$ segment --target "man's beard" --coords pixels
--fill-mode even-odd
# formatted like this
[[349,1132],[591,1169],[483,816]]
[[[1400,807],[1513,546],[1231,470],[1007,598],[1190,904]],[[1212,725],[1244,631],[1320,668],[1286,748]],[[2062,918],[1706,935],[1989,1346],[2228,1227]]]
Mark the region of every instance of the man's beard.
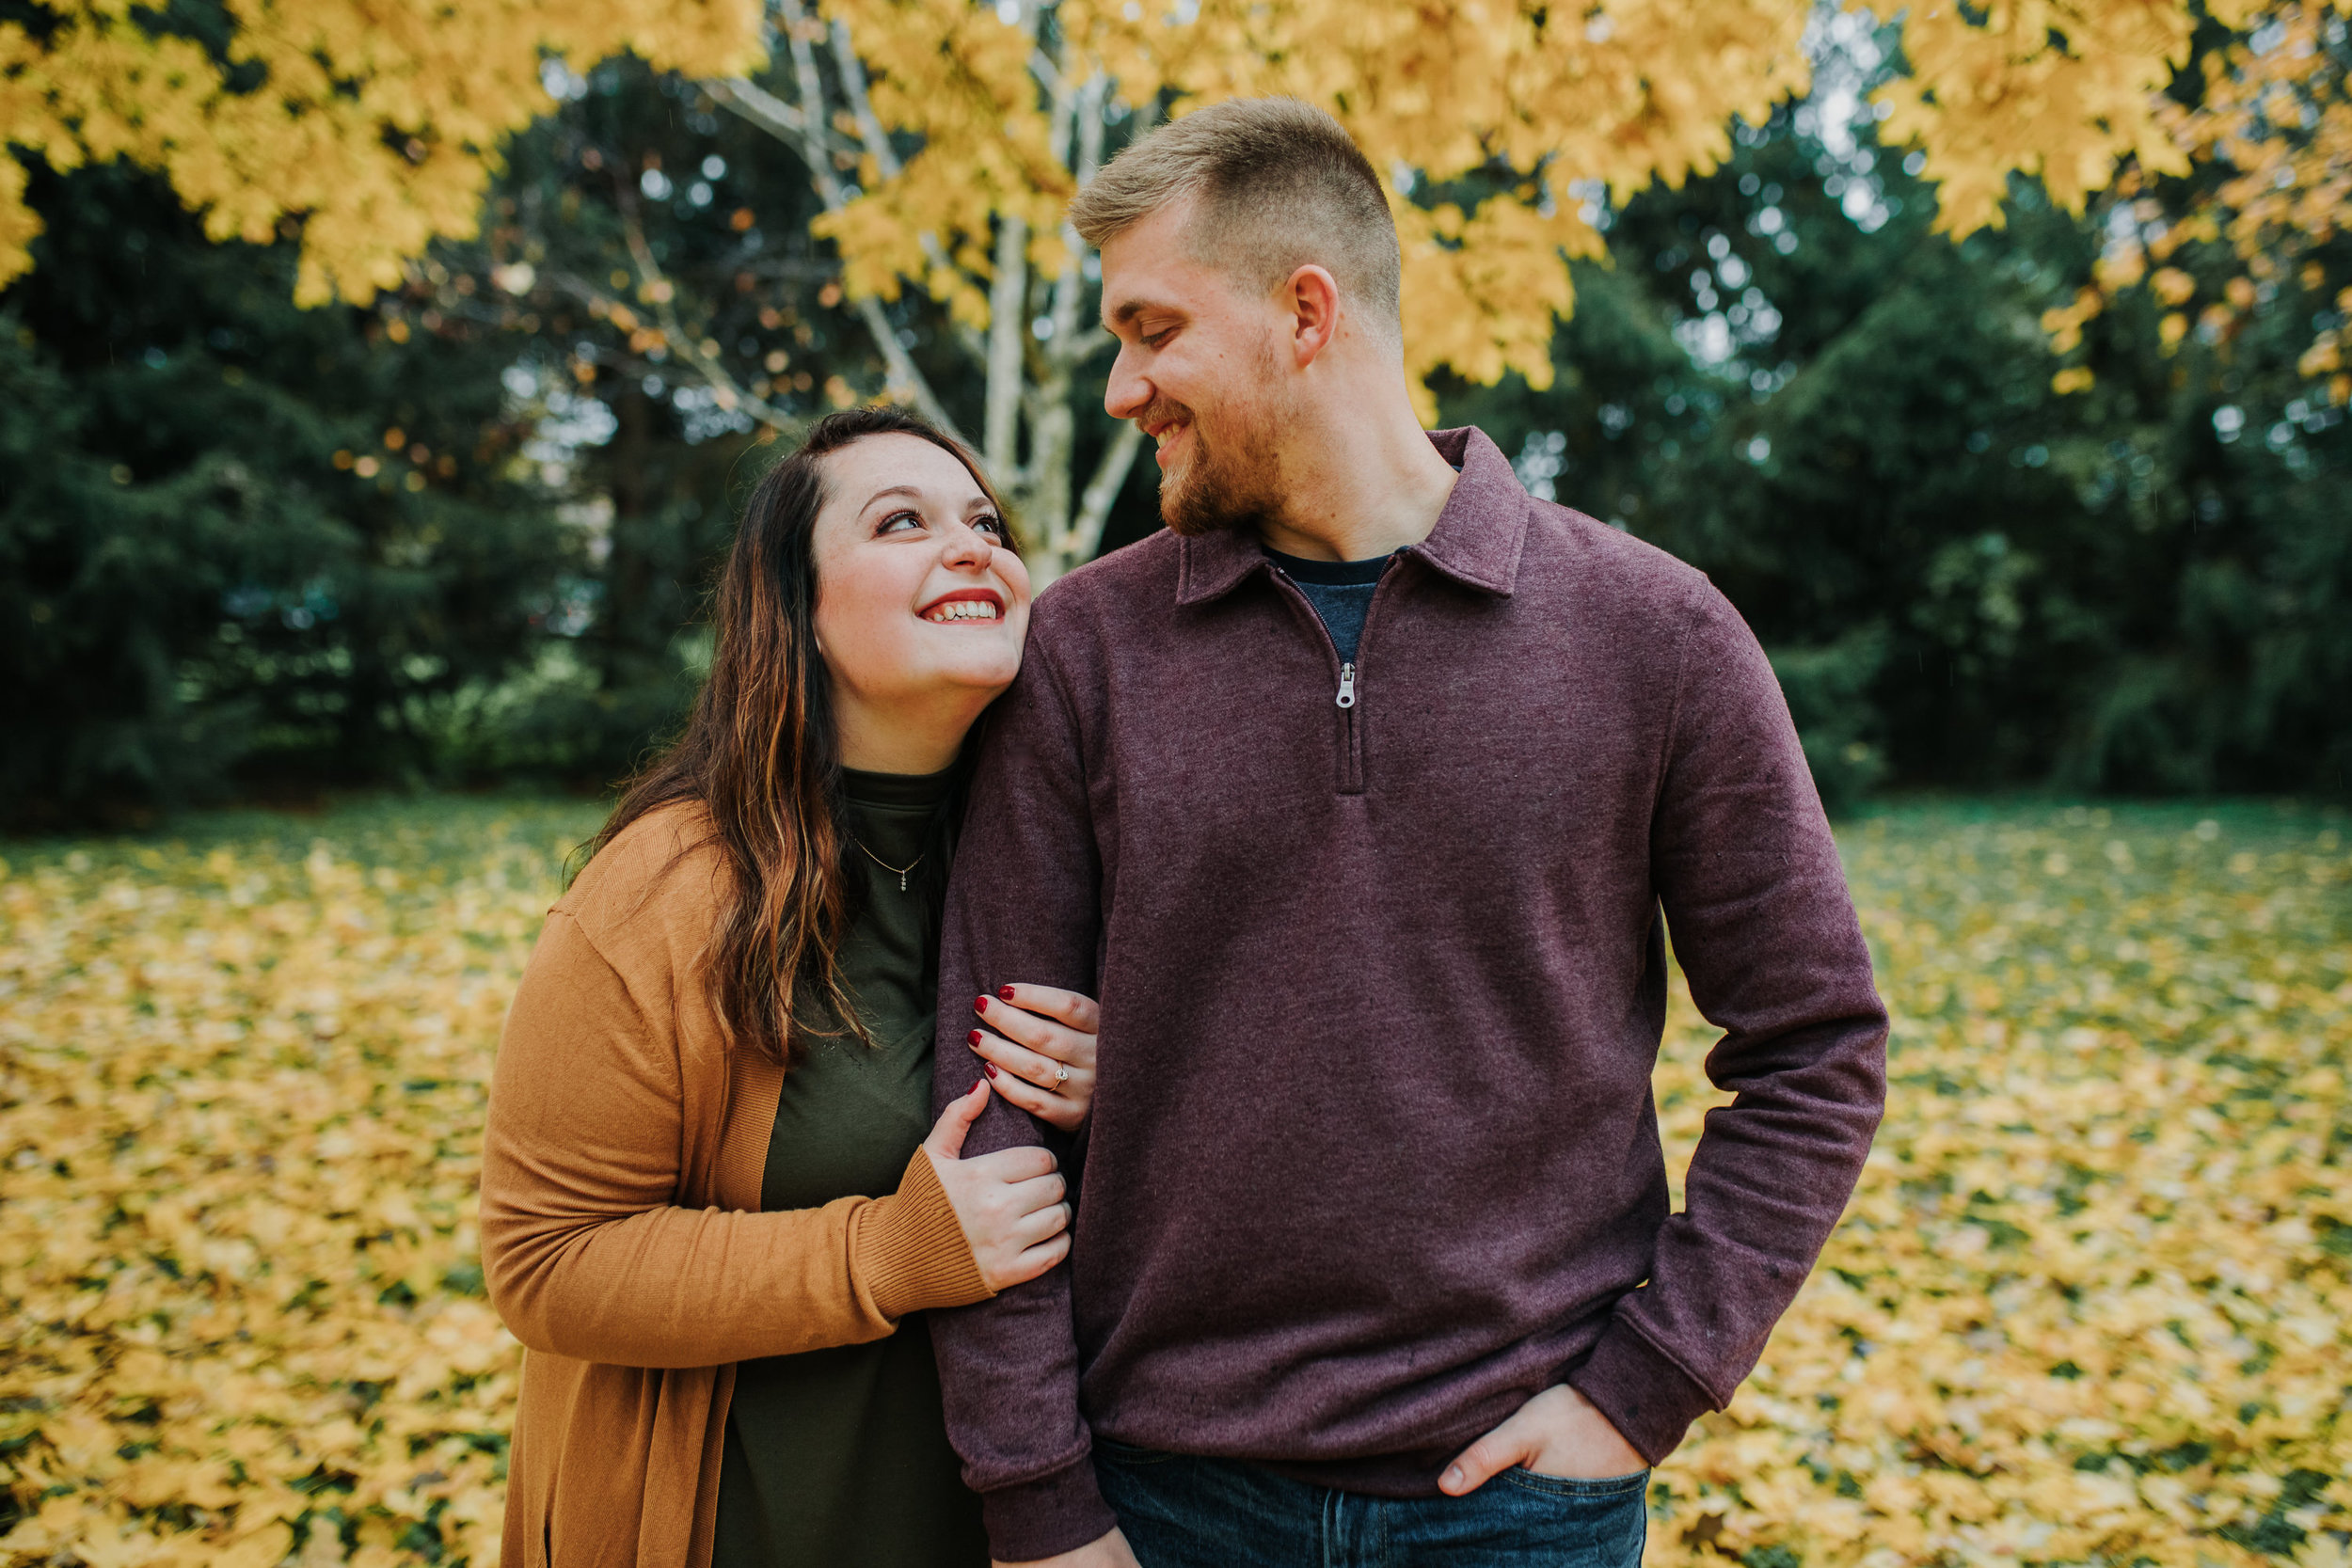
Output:
[[[1179,536],[1200,536],[1223,531],[1252,531],[1262,520],[1280,510],[1279,458],[1269,421],[1255,417],[1235,421],[1240,432],[1229,442],[1211,447],[1197,418],[1190,422],[1193,452],[1179,474],[1164,475],[1160,494],[1161,518]],[[1180,410],[1182,405],[1166,404],[1144,410],[1142,423],[1157,423]]]

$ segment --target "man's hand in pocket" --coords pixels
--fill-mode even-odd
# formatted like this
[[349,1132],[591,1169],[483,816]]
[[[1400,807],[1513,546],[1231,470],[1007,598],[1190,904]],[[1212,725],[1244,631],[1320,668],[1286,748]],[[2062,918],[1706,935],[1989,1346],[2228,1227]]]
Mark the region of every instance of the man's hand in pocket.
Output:
[[1518,1411],[1459,1455],[1440,1478],[1440,1490],[1451,1496],[1465,1496],[1505,1470],[1521,1465],[1538,1474],[1565,1479],[1601,1479],[1627,1476],[1645,1468],[1647,1463],[1592,1403],[1574,1388],[1564,1385],[1549,1387],[1527,1402]]

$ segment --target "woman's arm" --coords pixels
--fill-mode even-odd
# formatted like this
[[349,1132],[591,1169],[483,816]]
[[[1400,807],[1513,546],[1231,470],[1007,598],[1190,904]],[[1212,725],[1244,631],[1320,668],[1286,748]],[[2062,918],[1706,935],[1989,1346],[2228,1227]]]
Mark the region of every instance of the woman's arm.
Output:
[[483,1173],[482,1236],[488,1292],[509,1327],[528,1348],[578,1359],[640,1367],[702,1367],[879,1338],[910,1310],[976,1302],[992,1293],[930,1156],[918,1149],[896,1195],[766,1214],[676,1208],[685,1095],[672,1024],[647,1018],[624,982],[571,916],[551,913],[509,1016],[493,1076]]

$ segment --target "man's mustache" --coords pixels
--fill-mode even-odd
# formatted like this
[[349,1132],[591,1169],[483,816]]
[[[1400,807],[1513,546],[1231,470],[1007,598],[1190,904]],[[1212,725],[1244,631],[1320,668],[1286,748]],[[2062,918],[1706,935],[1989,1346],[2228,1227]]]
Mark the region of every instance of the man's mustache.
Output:
[[1186,405],[1168,400],[1155,400],[1133,418],[1139,428],[1148,431],[1175,420],[1192,420],[1192,412]]

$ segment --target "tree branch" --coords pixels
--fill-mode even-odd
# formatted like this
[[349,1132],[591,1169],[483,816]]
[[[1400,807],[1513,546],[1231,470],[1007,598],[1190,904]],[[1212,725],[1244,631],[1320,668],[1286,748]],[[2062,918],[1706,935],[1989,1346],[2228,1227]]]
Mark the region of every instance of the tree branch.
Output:
[[858,146],[823,126],[811,127],[801,109],[742,77],[701,79],[697,84],[720,104],[776,138],[798,147],[815,131],[829,150],[855,154]]
[[1020,401],[1025,380],[1023,343],[1025,324],[1027,224],[1017,216],[1000,214],[990,299],[991,320],[988,336],[984,459],[995,473],[1010,475],[1015,472]]
[[[844,93],[866,150],[884,180],[898,178],[903,166],[871,105],[864,64],[856,53],[847,22],[836,18],[832,27],[832,45]],[[981,334],[965,324],[950,321],[956,341],[977,363],[985,365],[988,354]],[[934,231],[926,230],[917,235],[926,258],[934,269],[952,273],[956,270]]]
[[1058,65],[1041,49],[1033,47],[1028,61],[1031,72],[1057,106],[1066,107],[1073,96],[1066,76]]
[[847,23],[836,17],[832,25],[831,41],[837,71],[841,77],[844,94],[867,152],[875,159],[883,179],[897,178],[903,167],[871,105],[863,62],[855,51]]
[[[706,354],[684,328],[672,302],[675,291],[653,259],[634,202],[622,182],[617,181],[626,241],[656,313],[657,326],[664,341],[717,395],[722,408],[739,409],[755,420],[788,436],[799,436],[808,421],[739,386],[719,358]],[[627,331],[636,318],[632,308],[580,278],[559,274],[552,281],[612,319]]]
[[[1052,309],[1053,335],[1046,346],[1048,357],[1065,375],[1081,364],[1094,345],[1082,339],[1079,321],[1086,293],[1084,264],[1086,245],[1068,220],[1061,226],[1067,261],[1055,288]],[[1100,165],[1103,141],[1103,106],[1106,82],[1100,73],[1089,78],[1077,94],[1074,112],[1077,146],[1073,173],[1081,191],[1090,182]]]
[[1133,420],[1123,422],[1107,446],[1082,495],[1079,510],[1072,529],[1071,559],[1081,562],[1090,560],[1098,552],[1110,508],[1123,486],[1140,448],[1142,431]]
[[[809,25],[802,0],[777,0],[802,99],[799,108],[803,160],[812,172],[819,197],[829,212],[839,213],[848,201],[834,169],[825,129],[831,118],[825,111],[825,95],[808,37]],[[922,415],[953,439],[968,444],[890,325],[880,300],[869,294],[857,298],[856,307],[886,365],[892,385],[909,393]]]

